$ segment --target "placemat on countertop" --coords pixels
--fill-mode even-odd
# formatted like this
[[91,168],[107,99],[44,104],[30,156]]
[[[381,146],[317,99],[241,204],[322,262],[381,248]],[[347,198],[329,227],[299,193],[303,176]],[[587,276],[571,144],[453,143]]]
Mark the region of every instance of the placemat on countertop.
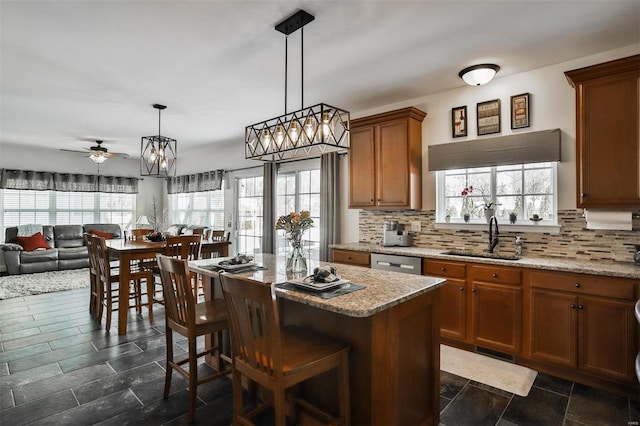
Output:
[[350,282],[338,288],[326,291],[318,291],[310,290],[288,283],[279,283],[274,285],[278,288],[295,291],[314,296],[319,297],[323,299],[329,299],[356,291],[364,288],[367,286],[355,284]]

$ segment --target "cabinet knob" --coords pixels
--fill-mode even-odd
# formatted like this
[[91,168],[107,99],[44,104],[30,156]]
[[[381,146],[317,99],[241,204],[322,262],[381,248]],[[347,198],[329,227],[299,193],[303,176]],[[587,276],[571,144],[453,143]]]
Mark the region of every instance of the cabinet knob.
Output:
[[581,284],[579,283],[575,283],[575,287],[578,288],[582,287],[581,286]]
[[579,310],[583,310],[584,308],[585,307],[581,304],[579,304],[578,307]]
[[570,303],[570,308],[573,309],[577,308],[576,307],[576,305],[572,303],[571,305]]
[[444,267],[442,267],[441,270],[442,272],[446,272],[446,268]]
[[459,288],[460,291],[464,291],[464,288],[462,287]]
[[375,200],[372,198],[371,197],[370,202],[373,202]]
[[584,198],[588,196],[588,194],[584,192],[582,192],[581,194],[581,198],[582,197]]
[[475,287],[474,289],[473,287],[472,292],[474,292],[475,294],[476,290]]
[[350,260],[351,260],[351,256],[347,256],[347,259]]
[[379,198],[376,200],[379,202],[382,200]]
[[498,277],[497,273],[494,273],[492,274],[493,278],[497,278]]

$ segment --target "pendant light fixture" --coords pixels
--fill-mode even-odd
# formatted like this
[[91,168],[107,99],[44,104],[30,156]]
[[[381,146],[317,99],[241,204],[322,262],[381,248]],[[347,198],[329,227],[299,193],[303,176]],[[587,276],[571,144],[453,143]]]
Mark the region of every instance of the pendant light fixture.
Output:
[[167,107],[159,104],[153,104],[153,108],[158,110],[158,136],[147,136],[141,138],[141,153],[140,172],[142,176],[161,177],[175,176],[176,172],[177,152],[177,141],[161,135],[161,111]]
[[[285,35],[285,111],[283,115],[245,127],[245,158],[274,162],[300,157],[312,157],[333,151],[344,152],[350,148],[349,130],[350,126],[350,115],[348,111],[322,103],[308,107],[304,107],[304,79],[303,66],[304,48],[303,27],[314,20],[314,16],[302,9],[276,25],[275,29]],[[288,35],[301,29],[301,109],[293,112],[287,112],[287,75]]]
[[483,85],[491,81],[500,69],[499,65],[491,64],[481,64],[468,67],[464,69],[459,72],[459,77],[463,79],[468,85],[475,86]]

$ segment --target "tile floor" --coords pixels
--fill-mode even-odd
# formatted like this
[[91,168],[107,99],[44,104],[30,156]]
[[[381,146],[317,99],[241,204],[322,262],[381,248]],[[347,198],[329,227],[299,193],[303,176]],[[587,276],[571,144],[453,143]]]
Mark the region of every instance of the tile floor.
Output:
[[[162,306],[154,310],[155,324],[149,324],[145,311],[142,317],[130,314],[129,333],[125,336],[117,336],[115,328],[107,336],[102,325],[91,319],[88,310],[88,289],[76,290],[0,301],[0,425],[162,425],[186,424],[186,381],[174,372],[171,397],[166,400],[162,398],[164,375],[164,319]],[[515,425],[607,425],[616,426],[637,425],[640,414],[639,402],[552,377],[539,375],[528,397],[524,398],[444,372],[441,377],[441,424],[446,426]],[[196,424],[226,425],[231,423],[231,385],[229,380],[223,379],[198,387],[199,407],[196,413]],[[175,350],[184,352],[184,340],[177,340]],[[267,414],[260,423],[269,424],[270,420]]]

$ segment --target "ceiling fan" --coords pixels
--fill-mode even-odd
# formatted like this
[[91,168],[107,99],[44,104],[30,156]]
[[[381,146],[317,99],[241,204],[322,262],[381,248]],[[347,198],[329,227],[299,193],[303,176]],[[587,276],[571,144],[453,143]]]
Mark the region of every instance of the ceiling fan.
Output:
[[63,151],[81,153],[86,153],[91,160],[96,164],[100,164],[104,163],[107,159],[112,158],[127,158],[130,156],[125,153],[118,153],[108,152],[107,148],[102,146],[103,140],[96,140],[96,146],[87,147],[83,148],[89,152],[84,151],[65,149],[60,149]]

